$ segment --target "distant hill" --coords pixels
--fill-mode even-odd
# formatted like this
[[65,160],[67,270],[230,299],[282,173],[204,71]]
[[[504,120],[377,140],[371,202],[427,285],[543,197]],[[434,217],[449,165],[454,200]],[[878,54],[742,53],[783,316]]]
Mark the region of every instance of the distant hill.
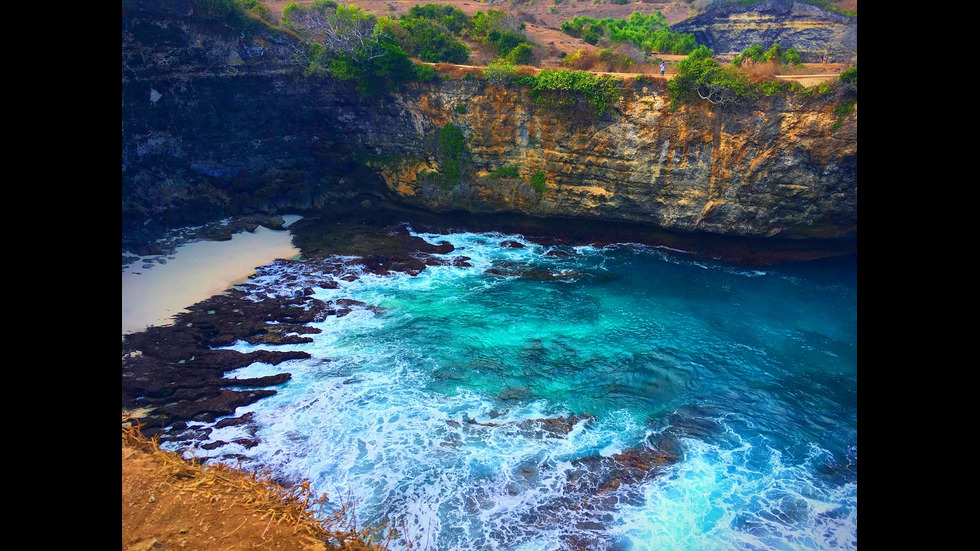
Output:
[[830,55],[834,61],[857,64],[857,19],[804,2],[791,0],[768,0],[745,6],[735,3],[725,4],[671,26],[672,32],[693,33],[698,44],[706,45],[714,51],[715,55],[723,57],[736,55],[755,43],[765,50],[778,43],[785,49],[794,48],[801,56],[804,62],[817,62],[822,54]]

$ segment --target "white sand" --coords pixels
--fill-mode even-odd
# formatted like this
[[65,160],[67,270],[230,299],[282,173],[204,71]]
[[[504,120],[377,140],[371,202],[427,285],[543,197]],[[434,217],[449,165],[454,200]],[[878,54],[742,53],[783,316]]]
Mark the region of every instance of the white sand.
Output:
[[[167,257],[167,264],[155,264],[149,269],[144,269],[142,260],[134,262],[122,275],[122,334],[145,330],[148,326],[170,325],[172,317],[189,306],[222,292],[236,284],[246,280],[257,268],[280,258],[289,259],[299,254],[299,250],[291,245],[291,234],[287,231],[277,231],[258,226],[254,233],[235,233],[230,241],[206,241],[191,243],[177,248],[173,261]],[[288,225],[301,217],[288,215],[283,217]]]

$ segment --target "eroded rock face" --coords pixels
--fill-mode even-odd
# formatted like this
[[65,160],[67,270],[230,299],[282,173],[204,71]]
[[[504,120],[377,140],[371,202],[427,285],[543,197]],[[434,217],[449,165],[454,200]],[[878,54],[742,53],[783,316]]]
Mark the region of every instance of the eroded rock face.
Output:
[[[472,156],[460,183],[450,189],[424,173],[439,171],[432,158],[398,158],[379,167],[392,194],[402,202],[437,211],[465,210],[473,212],[516,211],[543,217],[567,217],[638,222],[670,230],[728,235],[832,238],[857,235],[856,118],[839,123],[830,101],[768,98],[739,110],[723,112],[703,106],[671,110],[665,89],[652,83],[628,83],[618,107],[595,121],[569,121],[564,114],[534,104],[523,87],[448,81],[435,88],[420,87],[400,94],[408,110],[424,105],[423,118],[435,132],[439,124],[451,123],[463,129]],[[518,167],[518,178],[495,178],[492,171],[503,166]],[[546,189],[541,193],[527,182],[539,170],[546,174]],[[459,114],[451,106],[467,102],[467,113]]]
[[[123,236],[235,214],[284,211],[322,213],[332,209],[370,209],[393,203],[435,212],[518,213],[551,219],[629,222],[672,231],[742,237],[830,239],[857,237],[857,111],[842,117],[833,113],[836,103],[829,98],[770,97],[724,111],[704,105],[673,110],[663,84],[639,80],[624,83],[622,100],[600,118],[588,118],[535,104],[524,85],[493,85],[482,79],[440,80],[404,84],[397,93],[365,98],[341,82],[300,76],[288,60],[295,46],[289,36],[260,27],[241,30],[174,15],[164,18],[145,13],[123,20]],[[440,177],[438,131],[449,123],[461,129],[469,152],[458,182],[448,185]],[[494,169],[516,167],[518,176],[494,177]],[[545,187],[531,185],[532,175],[544,173]]]
[[671,31],[694,34],[697,43],[706,45],[714,51],[715,55],[734,56],[753,45],[759,45],[765,50],[778,43],[783,49],[794,48],[805,62],[815,62],[824,54],[830,55],[835,61],[856,63],[857,53],[857,20],[810,4],[788,0],[769,0],[745,6],[734,3],[727,4],[673,25]]

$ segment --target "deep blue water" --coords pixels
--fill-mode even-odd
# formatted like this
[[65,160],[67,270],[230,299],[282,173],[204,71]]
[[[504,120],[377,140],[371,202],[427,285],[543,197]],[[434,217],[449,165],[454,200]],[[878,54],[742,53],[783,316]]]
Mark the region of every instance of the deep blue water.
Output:
[[[415,548],[533,550],[585,548],[634,550],[855,549],[857,541],[857,313],[856,258],[752,268],[700,261],[682,253],[632,245],[570,248],[541,246],[500,234],[421,235],[432,243],[448,240],[473,267],[430,267],[418,276],[362,277],[337,289],[316,289],[317,299],[351,298],[384,308],[380,316],[366,309],[315,324],[322,329],[312,344],[279,347],[309,351],[314,358],[271,366],[258,363],[231,374],[242,378],[288,371],[294,376],[277,394],[246,409],[256,412],[261,445],[241,452],[285,478],[310,479],[315,491],[357,498],[360,523],[389,520],[401,533]],[[574,482],[607,473],[615,454],[647,447],[670,450],[680,459],[643,480],[586,492]],[[528,430],[522,420],[592,415],[558,438]],[[500,247],[505,239],[525,242],[523,250]],[[231,428],[214,432],[214,439],[232,440]]]

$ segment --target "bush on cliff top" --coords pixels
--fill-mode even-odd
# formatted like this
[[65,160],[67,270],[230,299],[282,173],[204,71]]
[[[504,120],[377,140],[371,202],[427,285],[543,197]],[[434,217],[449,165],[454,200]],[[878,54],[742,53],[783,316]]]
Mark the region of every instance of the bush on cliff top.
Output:
[[263,4],[258,0],[194,0],[195,10],[198,15],[208,20],[234,19],[247,25],[262,21],[267,25],[276,25],[275,20],[268,7]]
[[722,67],[713,58],[713,51],[702,45],[697,48],[685,59],[677,63],[678,74],[667,83],[672,107],[676,108],[678,104],[690,102],[700,99],[716,105],[730,105],[752,94],[752,89],[746,77],[729,67]]
[[777,43],[764,52],[760,45],[754,44],[745,49],[731,60],[731,65],[738,67],[742,65],[745,61],[750,61],[754,63],[772,63],[782,65],[790,65],[797,66],[802,64],[802,58],[794,48],[790,48],[783,50],[781,45]]
[[531,87],[531,97],[536,102],[553,107],[571,110],[586,108],[598,116],[604,113],[621,97],[620,80],[605,76],[597,76],[585,71],[567,70],[554,70],[546,69],[537,74]]
[[[805,89],[797,83],[768,80],[753,82],[747,74],[738,70],[736,65],[721,66],[713,58],[713,52],[705,46],[700,46],[685,59],[677,63],[678,74],[667,83],[672,108],[676,108],[679,104],[702,100],[721,107],[733,105],[762,96],[769,96],[786,93],[795,93],[804,96],[816,96],[833,95],[837,101],[854,101],[857,93],[857,69],[853,68],[844,71],[835,82]],[[771,49],[769,60],[779,53],[779,48]],[[749,52],[749,58],[756,54]],[[768,58],[764,54],[760,59]]]
[[306,43],[307,48],[296,54],[294,61],[302,66],[306,75],[329,74],[340,80],[353,80],[362,94],[375,94],[389,90],[402,82],[426,76],[418,70],[398,43],[392,32],[391,22],[386,18],[379,19],[371,13],[352,5],[345,6],[329,1],[315,3],[311,6],[287,5],[283,12],[283,26],[297,33]]
[[393,25],[405,30],[405,39],[400,41],[406,52],[426,62],[443,62],[461,64],[469,60],[470,50],[464,43],[453,37],[448,28],[439,22],[423,18],[404,18]]
[[638,12],[633,12],[629,19],[597,19],[589,17],[576,17],[569,21],[565,21],[561,26],[561,30],[571,36],[582,39],[591,44],[596,45],[600,39],[604,37],[615,43],[629,42],[647,51],[677,54],[685,54],[697,47],[693,34],[677,33],[670,32],[665,16],[658,11],[648,15]]
[[484,73],[485,77],[493,84],[519,83],[530,87],[530,95],[535,103],[560,110],[568,114],[601,116],[621,98],[621,79],[607,76],[596,76],[586,71],[559,69],[544,69],[536,75],[520,75],[516,66],[506,59],[499,58],[488,66]]

